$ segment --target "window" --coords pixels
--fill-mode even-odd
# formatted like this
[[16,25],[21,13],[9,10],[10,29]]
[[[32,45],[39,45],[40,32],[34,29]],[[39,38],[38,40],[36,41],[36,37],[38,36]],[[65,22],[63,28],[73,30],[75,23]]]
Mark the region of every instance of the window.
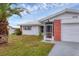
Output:
[[23,26],[23,29],[26,30],[31,30],[31,26]]
[[73,16],[73,18],[78,18],[78,16]]

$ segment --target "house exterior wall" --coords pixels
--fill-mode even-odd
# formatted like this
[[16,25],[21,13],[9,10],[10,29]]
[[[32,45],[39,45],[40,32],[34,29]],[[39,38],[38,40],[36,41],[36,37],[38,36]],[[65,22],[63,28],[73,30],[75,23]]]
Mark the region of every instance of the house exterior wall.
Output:
[[75,13],[70,13],[66,12],[64,13],[59,15],[54,18],[59,18],[63,19],[72,18],[73,20],[72,16],[78,16],[79,14]]
[[32,25],[31,30],[24,30],[22,26],[22,34],[25,35],[39,35],[39,29],[40,31],[39,26],[33,26]]
[[[49,21],[53,22],[55,19],[61,19],[61,23],[66,23],[72,22],[76,23],[74,22],[79,22],[78,18],[79,20],[79,14],[75,13],[70,13],[66,12],[64,13],[59,15],[55,17],[50,19]],[[72,17],[77,16],[77,18],[74,18]]]

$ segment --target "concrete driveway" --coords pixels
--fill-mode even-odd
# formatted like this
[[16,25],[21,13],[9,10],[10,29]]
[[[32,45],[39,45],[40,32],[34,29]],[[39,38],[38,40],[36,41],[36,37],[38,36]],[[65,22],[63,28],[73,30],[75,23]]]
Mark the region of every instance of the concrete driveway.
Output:
[[75,42],[60,42],[56,43],[56,44],[52,49],[49,54],[49,56],[79,56],[79,43]]

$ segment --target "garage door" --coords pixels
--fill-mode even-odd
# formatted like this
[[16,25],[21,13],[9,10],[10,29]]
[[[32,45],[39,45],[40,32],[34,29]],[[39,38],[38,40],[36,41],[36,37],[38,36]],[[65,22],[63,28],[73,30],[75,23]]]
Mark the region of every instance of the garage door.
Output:
[[70,41],[75,42],[79,42],[79,24],[62,24],[61,27],[61,40],[64,41]]

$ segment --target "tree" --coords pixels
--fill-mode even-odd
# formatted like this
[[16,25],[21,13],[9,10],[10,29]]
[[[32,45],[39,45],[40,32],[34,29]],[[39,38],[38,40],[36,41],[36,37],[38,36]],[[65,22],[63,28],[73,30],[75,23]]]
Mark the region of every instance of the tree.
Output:
[[10,6],[15,5],[17,6],[17,4],[5,3],[0,3],[0,43],[8,42],[8,28],[7,30],[8,23],[7,18],[15,14],[20,16],[21,18],[21,13],[20,12],[26,11],[28,13],[30,12],[26,9],[17,7],[13,8]]

